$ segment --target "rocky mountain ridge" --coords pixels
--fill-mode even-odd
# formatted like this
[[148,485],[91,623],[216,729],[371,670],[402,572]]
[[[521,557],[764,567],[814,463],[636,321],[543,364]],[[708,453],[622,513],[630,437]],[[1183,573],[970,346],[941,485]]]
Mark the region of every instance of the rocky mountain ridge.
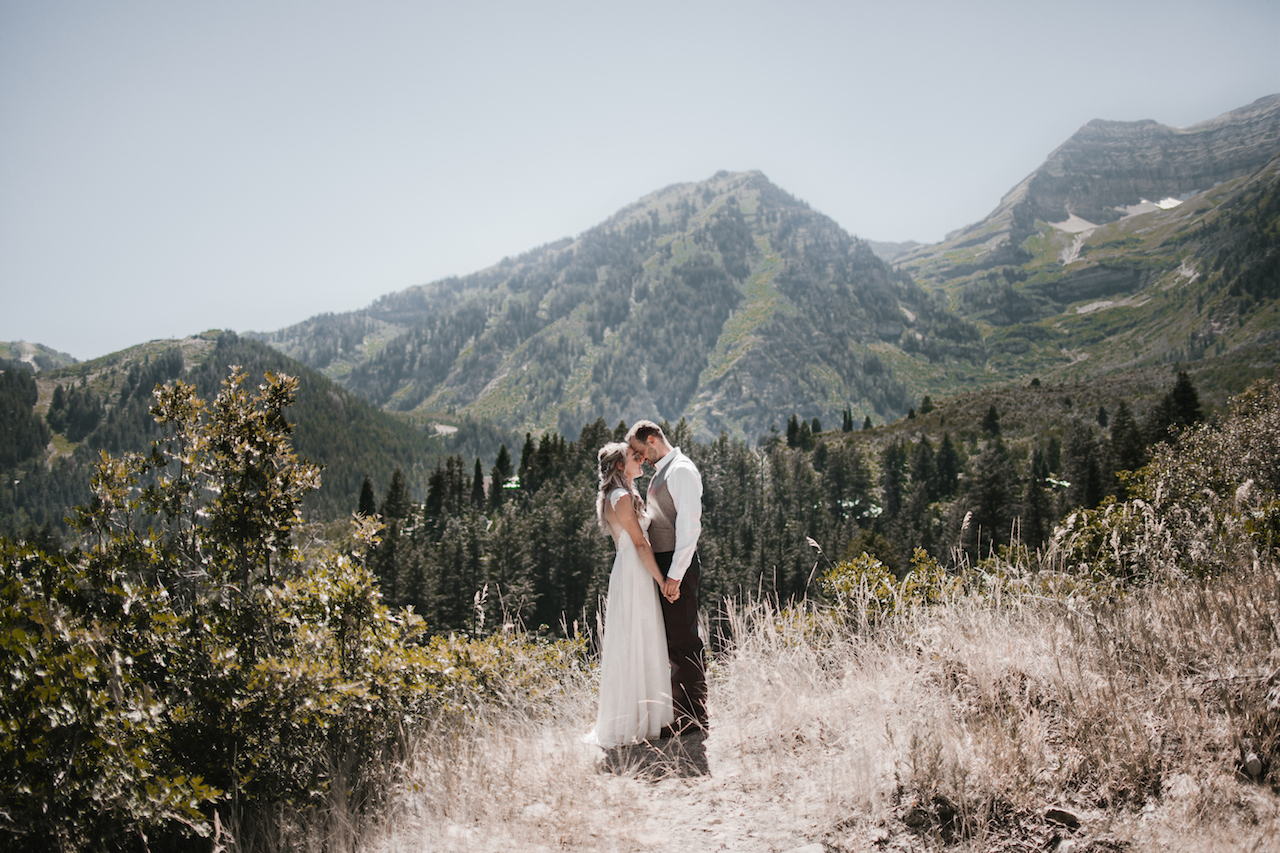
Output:
[[1160,202],[1178,202],[1261,169],[1280,148],[1280,93],[1185,128],[1172,128],[1153,121],[1090,121],[1048,156],[1043,164],[1007,193],[987,218],[948,234],[941,243],[917,248],[894,259],[924,284],[949,286],[977,271],[1029,261],[1023,242],[1046,225],[1074,233],[1155,209]]
[[[879,420],[898,417],[922,397],[1015,380],[1027,374],[1075,377],[1188,358],[1243,345],[1268,344],[1270,240],[1275,174],[1267,165],[1280,147],[1280,94],[1184,129],[1152,122],[1091,121],[1047,157],[987,218],[933,246],[870,243],[853,237],[755,172],[717,174],[706,181],[668,186],[627,206],[601,225],[474,273],[392,293],[361,311],[322,316],[258,337],[384,408],[444,424],[467,415],[519,431],[558,430],[570,436],[587,421],[688,417],[698,435],[756,436],[795,413],[830,423],[845,410]],[[1253,247],[1225,263],[1237,239]]]
[[466,414],[518,429],[557,429],[569,435],[600,416],[611,422],[647,417],[691,420],[696,434],[754,437],[794,413],[834,421],[845,407],[883,421],[904,413],[921,392],[897,373],[920,374],[919,365],[943,361],[975,371],[982,358],[977,330],[951,316],[909,277],[895,273],[865,244],[771,183],[760,172],[720,173],[701,183],[672,185],[642,198],[576,239],[550,244],[469,276],[437,282],[384,297],[364,311],[322,316],[260,338],[387,409],[417,413]]

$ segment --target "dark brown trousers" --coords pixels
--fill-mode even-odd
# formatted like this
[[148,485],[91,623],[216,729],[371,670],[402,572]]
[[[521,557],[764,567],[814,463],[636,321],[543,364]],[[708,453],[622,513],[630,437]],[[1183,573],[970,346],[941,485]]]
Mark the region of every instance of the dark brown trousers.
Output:
[[[700,575],[700,561],[696,551],[690,566],[681,581],[680,597],[673,603],[661,598],[670,663],[672,668],[672,691],[676,728],[681,729],[696,727],[706,729],[708,721],[706,708],[707,690],[703,641],[698,634],[698,587]],[[671,566],[673,552],[659,552],[654,554],[659,568],[665,577]]]

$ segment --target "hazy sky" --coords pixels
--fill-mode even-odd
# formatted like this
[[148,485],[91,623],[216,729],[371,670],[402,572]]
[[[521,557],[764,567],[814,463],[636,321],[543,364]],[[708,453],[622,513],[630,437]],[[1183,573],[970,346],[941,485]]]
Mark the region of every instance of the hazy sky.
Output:
[[154,338],[179,337],[211,328],[270,331],[322,312],[359,309],[384,293],[480,268],[558,238],[577,235],[648,192],[727,170],[758,170],[859,237],[930,242],[987,214],[1004,194],[1086,121],[1097,118],[1191,125],[1280,90],[1280,2],[1256,2],[784,2],[506,3],[57,0],[0,0],[0,340],[34,340],[85,360]]

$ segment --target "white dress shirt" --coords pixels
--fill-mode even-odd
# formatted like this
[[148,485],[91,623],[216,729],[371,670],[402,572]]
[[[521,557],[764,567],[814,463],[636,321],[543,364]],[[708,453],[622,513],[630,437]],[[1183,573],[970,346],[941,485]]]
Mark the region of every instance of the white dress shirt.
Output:
[[676,447],[655,463],[655,474],[670,465],[671,469],[665,474],[665,482],[676,510],[675,533],[675,546],[671,566],[666,576],[678,580],[683,578],[691,563],[701,531],[702,494],[703,490],[700,474],[691,460]]

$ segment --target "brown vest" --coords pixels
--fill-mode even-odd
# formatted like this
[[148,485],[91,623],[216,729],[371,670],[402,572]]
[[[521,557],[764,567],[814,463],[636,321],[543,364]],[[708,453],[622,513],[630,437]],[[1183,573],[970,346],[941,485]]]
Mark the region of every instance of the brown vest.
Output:
[[650,483],[647,492],[648,513],[651,520],[648,532],[649,539],[654,552],[659,553],[674,551],[676,542],[675,522],[677,513],[674,503],[666,483],[666,475],[678,460],[673,457],[654,477]]

